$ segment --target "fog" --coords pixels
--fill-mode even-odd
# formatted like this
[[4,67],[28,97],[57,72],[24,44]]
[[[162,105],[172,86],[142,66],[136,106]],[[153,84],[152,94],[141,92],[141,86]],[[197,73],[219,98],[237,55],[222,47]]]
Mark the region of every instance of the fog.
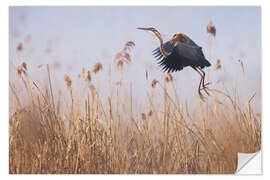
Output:
[[[93,77],[93,82],[98,87],[107,87],[104,82],[108,80],[108,69],[116,70],[114,57],[123,47],[127,41],[132,41],[136,44],[130,53],[132,62],[124,65],[123,73],[113,73],[111,78],[117,82],[121,76],[127,82],[132,82],[134,95],[140,102],[140,97],[144,97],[146,90],[151,91],[151,80],[156,79],[162,81],[163,74],[152,55],[152,50],[158,46],[157,40],[148,33],[135,29],[139,27],[154,27],[159,30],[166,41],[177,32],[186,34],[199,45],[203,47],[203,51],[207,59],[211,62],[212,66],[204,71],[210,74],[210,80],[214,86],[237,87],[239,95],[243,100],[243,104],[256,92],[255,101],[256,109],[260,111],[261,94],[261,7],[206,7],[188,7],[183,6],[175,7],[166,6],[162,7],[141,6],[135,7],[90,7],[10,7],[9,13],[10,17],[10,45],[10,79],[14,79],[16,67],[23,62],[27,63],[30,75],[34,78],[42,80],[46,75],[43,69],[37,66],[48,64],[52,67],[53,79],[59,86],[63,83],[64,74],[69,74],[75,83],[82,71],[83,66],[86,70],[91,70],[96,61],[103,64],[103,70]],[[182,99],[192,101],[192,97],[197,97],[197,87],[199,83],[199,75],[192,69],[188,67],[183,70],[172,74],[174,78],[175,85]],[[215,39],[206,33],[206,27],[210,18],[217,30]],[[221,59],[222,69],[215,70],[216,59]],[[19,43],[23,43],[23,48],[21,52],[16,51]],[[149,80],[145,81],[145,69],[149,70]],[[243,74],[239,60],[244,64],[245,71]]]

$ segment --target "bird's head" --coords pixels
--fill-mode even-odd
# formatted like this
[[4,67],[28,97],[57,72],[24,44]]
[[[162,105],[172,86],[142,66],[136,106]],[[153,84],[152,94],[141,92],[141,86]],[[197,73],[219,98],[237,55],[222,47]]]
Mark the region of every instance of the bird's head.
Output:
[[148,32],[154,35],[154,36],[158,36],[161,37],[161,35],[156,29],[152,27],[146,28],[139,27],[136,29],[141,30],[143,30]]

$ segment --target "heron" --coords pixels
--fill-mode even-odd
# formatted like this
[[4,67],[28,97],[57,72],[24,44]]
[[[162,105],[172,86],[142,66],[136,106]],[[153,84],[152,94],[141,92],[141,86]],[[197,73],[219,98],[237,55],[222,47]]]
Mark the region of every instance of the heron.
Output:
[[186,35],[182,33],[177,33],[168,41],[164,43],[160,33],[156,29],[152,27],[148,28],[139,27],[136,29],[143,30],[149,32],[154,35],[157,39],[159,43],[159,47],[153,50],[153,54],[158,62],[158,64],[162,67],[162,71],[168,73],[177,71],[181,71],[185,67],[190,67],[194,69],[201,77],[198,89],[198,93],[201,99],[205,99],[202,94],[201,91],[202,89],[208,96],[209,94],[207,86],[211,83],[205,83],[205,73],[203,70],[203,68],[211,66],[211,64],[205,57],[202,50],[202,47],[199,46]]

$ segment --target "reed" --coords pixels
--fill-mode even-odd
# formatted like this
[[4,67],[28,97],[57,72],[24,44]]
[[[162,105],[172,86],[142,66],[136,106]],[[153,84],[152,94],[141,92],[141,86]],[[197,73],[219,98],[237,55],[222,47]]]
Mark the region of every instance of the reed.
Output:
[[[61,92],[67,92],[68,96],[61,95],[55,96],[56,92],[52,80],[49,65],[47,69],[48,86],[33,80],[27,73],[27,67],[25,63],[19,67],[17,78],[25,84],[24,91],[28,92],[26,97],[18,91],[15,84],[10,81],[10,106],[9,129],[9,174],[146,174],[204,174],[208,173],[219,174],[230,174],[235,172],[237,164],[237,152],[255,152],[261,149],[261,117],[254,113],[253,104],[255,94],[248,99],[245,106],[241,106],[235,88],[229,93],[223,89],[213,89],[207,103],[200,103],[200,98],[194,100],[200,108],[193,113],[188,103],[181,100],[181,95],[176,91],[174,79],[171,74],[166,74],[162,83],[155,79],[149,82],[151,95],[147,95],[139,106],[134,100],[134,91],[136,86],[129,82],[125,82],[116,88],[108,80],[108,96],[100,97],[101,88],[95,86],[93,79],[98,78],[98,73],[93,78],[88,70],[85,78],[79,79],[83,85],[79,87],[73,85],[74,81],[67,73],[62,80],[67,86],[61,88]],[[102,65],[98,62],[93,69],[94,74],[103,69]],[[133,45],[130,41],[124,51],[128,51]],[[147,70],[146,81],[149,77]],[[109,73],[114,73],[111,69]],[[82,92],[87,89],[86,93]]]

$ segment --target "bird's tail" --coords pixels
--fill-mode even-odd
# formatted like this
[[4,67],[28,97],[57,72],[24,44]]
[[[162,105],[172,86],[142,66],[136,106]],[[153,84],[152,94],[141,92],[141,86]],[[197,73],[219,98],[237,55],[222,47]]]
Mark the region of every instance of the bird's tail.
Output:
[[212,65],[211,64],[207,59],[204,59],[204,66],[208,67]]

